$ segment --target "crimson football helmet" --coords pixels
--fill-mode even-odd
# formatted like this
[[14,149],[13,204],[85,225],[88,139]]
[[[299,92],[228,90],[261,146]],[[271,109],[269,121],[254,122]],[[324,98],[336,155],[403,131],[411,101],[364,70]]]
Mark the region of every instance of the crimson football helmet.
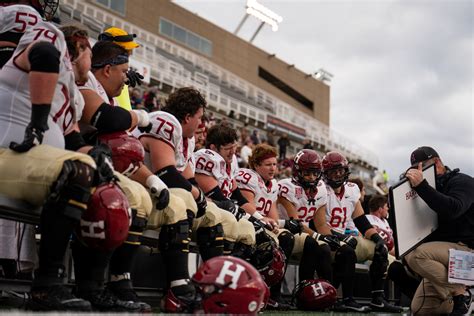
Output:
[[282,249],[273,241],[269,241],[258,244],[254,253],[250,261],[257,269],[261,275],[266,284],[270,287],[276,284],[281,281],[284,276],[285,272],[286,264],[286,257]]
[[127,176],[129,176],[136,172],[143,162],[144,160],[145,152],[142,144],[137,138],[126,132],[122,131],[98,136],[99,141],[108,145],[112,152],[112,161],[115,170]]
[[[293,177],[295,181],[305,188],[316,187],[321,176],[321,168],[322,170],[321,160],[317,152],[313,150],[307,149],[303,149],[297,153],[294,159],[293,168]],[[314,173],[317,177],[312,181],[308,181],[304,179],[305,173]]]
[[335,288],[327,281],[323,279],[312,279],[308,280],[304,280],[298,284],[295,288],[293,292],[293,299],[296,303],[298,309],[307,310],[313,310],[311,311],[322,310],[328,308],[332,306],[336,303],[337,296],[337,292]]
[[[348,180],[350,173],[349,164],[346,158],[342,154],[332,151],[334,152],[329,152],[323,157],[322,162],[322,169],[324,181],[333,188],[337,188],[341,186]],[[330,175],[333,171],[337,170],[341,170],[341,168],[343,173],[334,177]]]
[[76,230],[78,238],[89,247],[104,251],[109,251],[114,249],[121,245],[127,238],[131,219],[131,210],[125,195],[115,183],[103,183],[96,188],[89,201],[87,209],[83,212],[79,227]]
[[202,296],[202,308],[204,313],[227,314],[235,314],[256,315],[259,310],[263,306],[266,286],[258,272],[255,268],[245,261],[239,258],[228,256],[218,256],[205,261],[198,269],[192,278],[192,282],[197,285]]
[[380,236],[381,237],[383,238],[387,247],[388,251],[390,251],[393,249],[394,245],[394,240],[392,234],[384,229],[379,227],[380,226],[375,226],[375,228]]

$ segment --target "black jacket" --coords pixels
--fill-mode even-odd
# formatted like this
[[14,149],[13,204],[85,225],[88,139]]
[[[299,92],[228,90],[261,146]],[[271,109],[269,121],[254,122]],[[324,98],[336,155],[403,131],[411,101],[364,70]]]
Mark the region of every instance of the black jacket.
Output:
[[474,249],[474,178],[462,173],[456,172],[459,170],[451,171],[449,170],[444,176],[438,177],[436,182],[437,190],[430,186],[425,179],[414,189],[418,194],[428,205],[433,210],[438,214],[438,229],[430,236],[429,241],[437,241],[462,242]]

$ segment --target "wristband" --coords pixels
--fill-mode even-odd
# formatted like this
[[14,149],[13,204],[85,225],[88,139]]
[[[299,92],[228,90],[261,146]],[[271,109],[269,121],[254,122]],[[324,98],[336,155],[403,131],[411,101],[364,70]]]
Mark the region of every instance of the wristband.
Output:
[[140,127],[145,127],[149,125],[150,123],[148,112],[147,112],[143,110],[131,110],[136,114],[137,118],[137,125]]
[[257,211],[253,213],[252,216],[259,220],[261,220],[265,217],[262,215]]
[[149,189],[154,188],[158,189],[158,192],[161,192],[162,190],[167,188],[166,184],[157,176],[155,175],[150,175],[146,180],[146,184]]

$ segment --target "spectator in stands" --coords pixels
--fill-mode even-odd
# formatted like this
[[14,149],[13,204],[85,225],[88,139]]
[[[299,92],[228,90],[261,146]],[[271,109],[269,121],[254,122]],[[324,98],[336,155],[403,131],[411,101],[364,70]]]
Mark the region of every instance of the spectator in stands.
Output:
[[147,111],[150,112],[157,110],[159,110],[159,104],[157,98],[157,88],[156,86],[148,89],[146,93],[145,93],[143,97],[144,101],[144,106]]
[[136,109],[143,108],[143,104],[142,103],[143,101],[141,92],[137,89],[133,89],[132,91],[130,100],[132,109]]
[[279,158],[280,160],[284,160],[286,157],[287,148],[290,144],[287,133],[283,133],[282,135],[277,142],[279,147]]
[[267,132],[267,141],[268,145],[273,146],[271,147],[276,147],[276,141],[275,139],[276,135],[276,131],[274,129],[269,132]]
[[228,117],[222,117],[222,118],[219,122],[219,124],[225,125],[229,126],[230,123],[229,122],[227,118]]
[[247,139],[242,147],[240,151],[240,157],[242,160],[242,168],[246,168],[248,166],[249,158],[252,153],[253,146],[253,142],[249,139]]
[[216,120],[213,112],[210,112],[207,118],[208,118],[207,128],[209,128],[216,124]]
[[244,123],[244,125],[240,130],[240,143],[244,145],[249,137],[249,133],[248,128],[247,130],[248,124],[246,123]]
[[310,140],[306,138],[306,139],[303,140],[303,149],[314,149],[313,144],[312,146],[311,140]]
[[[424,279],[418,288],[412,301],[411,307],[414,314],[425,314],[429,315],[443,313],[451,313],[451,315],[462,315],[468,312],[472,300],[470,292],[466,290],[466,286],[461,284],[452,284],[448,282],[448,273],[449,251],[453,249],[470,252],[474,252],[474,179],[470,176],[459,172],[459,168],[452,170],[444,165],[438,153],[432,147],[422,146],[412,152],[410,159],[412,167],[405,174],[414,190],[423,201],[427,203],[430,208],[438,214],[438,227],[434,233],[430,235],[429,242],[423,243],[405,257],[409,267]],[[431,164],[435,164],[436,180],[436,189],[429,185],[422,173],[422,167]]]
[[261,143],[261,141],[258,130],[256,129],[254,129],[250,137],[254,145],[257,145]]
[[386,170],[383,170],[382,175],[383,173],[383,178],[386,185],[387,185],[389,180],[389,176]]
[[372,184],[375,189],[379,194],[384,195],[388,194],[388,189],[385,182],[384,177],[382,172],[376,168],[374,172],[374,175],[372,179]]

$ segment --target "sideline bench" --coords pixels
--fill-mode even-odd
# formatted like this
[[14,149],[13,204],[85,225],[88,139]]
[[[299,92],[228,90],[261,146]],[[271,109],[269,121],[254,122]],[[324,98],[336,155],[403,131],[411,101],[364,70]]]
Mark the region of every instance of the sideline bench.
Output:
[[39,225],[40,221],[41,208],[33,206],[30,204],[20,200],[14,199],[1,195],[0,196],[0,218],[17,221],[30,224]]
[[[163,269],[159,268],[162,264],[160,255],[156,250],[158,243],[158,232],[151,230],[146,230],[141,240],[142,244],[133,269],[132,273],[137,292],[141,295],[146,296],[156,296],[155,290],[162,290],[166,276],[162,275]],[[10,198],[0,195],[0,218],[17,221],[29,224],[38,225],[40,221],[41,208],[32,206],[32,205],[20,200]],[[32,281],[18,280],[0,279],[0,290],[14,290],[22,292],[27,292]],[[286,280],[283,290],[286,295],[290,294],[291,289],[298,283],[298,268],[292,261],[285,276]],[[200,262],[197,245],[193,244],[190,250],[191,254],[189,260],[190,274],[192,275],[196,270]],[[356,264],[356,270],[362,283],[368,283],[367,276],[368,268],[368,264]],[[67,254],[69,265],[68,272],[72,272],[72,261],[69,250]],[[393,285],[390,281],[389,292],[389,299],[393,299]],[[68,273],[69,277],[69,282],[73,282],[73,277],[72,273]],[[358,293],[358,294],[366,297],[367,293]],[[366,292],[359,290],[355,292]]]

